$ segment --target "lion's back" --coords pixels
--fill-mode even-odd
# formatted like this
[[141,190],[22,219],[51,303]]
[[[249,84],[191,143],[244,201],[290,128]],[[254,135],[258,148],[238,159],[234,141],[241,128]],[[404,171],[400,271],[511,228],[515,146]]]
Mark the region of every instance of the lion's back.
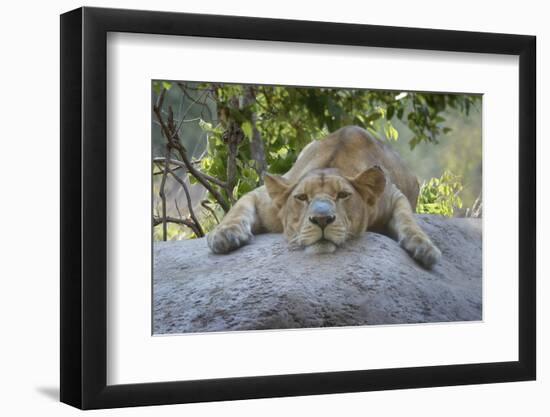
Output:
[[296,181],[312,170],[326,168],[337,168],[344,176],[353,177],[366,169],[375,165],[381,166],[388,175],[391,182],[406,196],[414,211],[419,191],[418,180],[399,155],[390,145],[375,138],[364,129],[357,126],[347,126],[336,131],[324,138],[310,143],[301,153],[295,164],[284,176],[292,181]]

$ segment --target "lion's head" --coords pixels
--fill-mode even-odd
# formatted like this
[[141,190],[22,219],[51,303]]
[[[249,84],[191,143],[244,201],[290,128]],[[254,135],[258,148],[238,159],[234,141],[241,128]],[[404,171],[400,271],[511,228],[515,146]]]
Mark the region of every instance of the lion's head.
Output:
[[277,210],[283,225],[284,233],[291,247],[303,248],[312,253],[327,253],[332,252],[346,241],[365,231],[368,224],[369,212],[373,210],[378,199],[384,190],[386,181],[382,168],[373,167],[352,178],[345,177],[336,168],[313,170],[295,183],[291,183],[282,176],[265,175],[265,187]]

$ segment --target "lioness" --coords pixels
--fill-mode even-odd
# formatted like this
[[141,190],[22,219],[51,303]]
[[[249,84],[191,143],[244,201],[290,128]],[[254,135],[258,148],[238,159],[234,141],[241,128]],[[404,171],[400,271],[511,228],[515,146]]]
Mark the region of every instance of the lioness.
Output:
[[352,126],[342,128],[323,139],[311,143],[302,151],[293,167],[283,176],[265,174],[264,185],[243,196],[230,210],[219,225],[206,238],[213,253],[227,253],[248,243],[254,234],[269,232],[284,233],[291,248],[305,248],[306,252],[321,254],[332,252],[348,240],[358,236],[367,229],[387,234],[395,238],[410,255],[429,269],[440,259],[441,253],[417,224],[413,216],[419,191],[418,181],[396,153],[386,144],[373,138],[362,128]]

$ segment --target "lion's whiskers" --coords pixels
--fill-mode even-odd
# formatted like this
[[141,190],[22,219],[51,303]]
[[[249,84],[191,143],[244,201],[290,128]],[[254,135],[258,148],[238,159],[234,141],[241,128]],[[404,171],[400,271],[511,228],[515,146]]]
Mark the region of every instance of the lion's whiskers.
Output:
[[295,250],[301,248],[302,246],[301,242],[300,241],[300,237],[299,235],[295,235],[288,240],[288,245],[291,250]]

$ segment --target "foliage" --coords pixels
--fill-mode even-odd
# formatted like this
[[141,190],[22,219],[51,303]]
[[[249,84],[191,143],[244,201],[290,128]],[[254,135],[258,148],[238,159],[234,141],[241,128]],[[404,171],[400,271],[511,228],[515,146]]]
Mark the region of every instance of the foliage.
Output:
[[447,170],[443,174],[440,178],[432,178],[428,181],[422,184],[417,204],[417,213],[437,214],[449,217],[453,216],[455,208],[462,208],[462,200],[459,195],[463,188],[462,182],[460,177]]
[[[259,131],[264,145],[267,170],[272,173],[279,174],[286,172],[293,164],[301,150],[312,140],[318,139],[342,126],[353,124],[366,128],[378,138],[395,141],[399,136],[391,119],[404,121],[414,134],[409,143],[412,150],[420,142],[437,143],[439,135],[450,132],[450,127],[443,125],[445,118],[440,114],[448,107],[459,108],[468,113],[471,105],[477,100],[477,96],[442,94],[408,93],[351,89],[317,88],[295,88],[263,86],[217,85],[213,89],[219,113],[226,114],[240,124],[246,138],[239,146],[237,183],[234,196],[238,198],[261,183],[260,172],[254,169],[255,162],[251,154],[251,141],[254,127]],[[226,162],[228,153],[223,137],[224,127],[220,120],[213,128],[212,122],[204,121],[200,125],[210,133],[208,144],[208,157],[203,159],[203,169],[211,175],[225,179],[227,168]],[[242,99],[247,93],[253,95],[255,99],[244,104]],[[251,123],[252,114],[257,115],[255,126]],[[200,88],[213,88],[208,84],[202,84]],[[381,138],[379,132],[384,132]]]

